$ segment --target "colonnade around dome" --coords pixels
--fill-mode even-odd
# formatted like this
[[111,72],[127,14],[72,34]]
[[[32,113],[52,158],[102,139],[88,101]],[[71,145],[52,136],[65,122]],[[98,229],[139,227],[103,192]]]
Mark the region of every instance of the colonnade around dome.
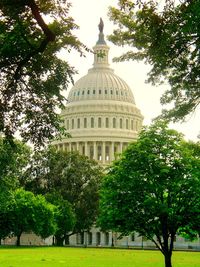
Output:
[[119,141],[75,141],[71,140],[71,142],[67,141],[65,144],[65,142],[55,145],[58,150],[61,150],[71,152],[76,151],[80,153],[78,154],[84,155],[91,159],[93,159],[103,166],[108,165],[114,160],[118,158],[119,154],[121,154],[127,147],[129,143],[127,140],[127,142]]

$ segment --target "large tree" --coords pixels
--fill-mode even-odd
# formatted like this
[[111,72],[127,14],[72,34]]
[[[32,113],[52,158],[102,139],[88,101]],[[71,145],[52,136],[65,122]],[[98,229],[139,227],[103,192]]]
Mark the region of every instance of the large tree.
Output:
[[166,0],[162,1],[144,0],[133,1],[129,0],[119,0],[119,6],[116,8],[110,8],[110,18],[118,26],[109,39],[118,45],[123,46],[127,45],[133,49],[118,57],[118,61],[131,60],[142,60],[152,66],[148,76],[148,81],[154,84],[159,84],[165,81],[169,83],[169,88],[163,95],[161,99],[161,104],[173,104],[172,108],[163,110],[164,117],[173,118],[174,121],[182,119],[188,114],[196,109],[200,102],[200,81],[199,77],[200,69],[200,44],[199,40],[200,30],[200,0]]
[[[77,152],[57,151],[55,148],[51,147],[40,154],[36,154],[31,161],[30,168],[27,172],[26,176],[21,180],[21,184],[28,190],[31,190],[35,193],[40,193],[44,194],[56,192],[61,195],[63,199],[68,201],[71,204],[76,216],[76,222],[73,231],[68,232],[69,235],[89,230],[95,221],[98,210],[98,204],[99,188],[102,175],[102,169],[96,162],[83,155],[79,155]],[[65,237],[67,237],[67,233],[65,233]]]
[[12,200],[13,202],[13,197],[12,193],[19,185],[19,179],[25,170],[28,164],[28,160],[30,155],[30,149],[20,141],[15,140],[11,143],[6,139],[0,136],[0,240],[6,237],[11,231],[11,220],[8,215],[10,211],[10,204]]
[[[199,226],[195,226],[195,222],[200,221],[200,161],[199,144],[188,145],[183,139],[182,135],[173,130],[167,128],[166,124],[159,122],[142,131],[137,142],[131,144],[123,154],[120,160],[116,161],[103,181],[100,197],[100,224],[103,229],[110,229],[120,232],[125,235],[135,231],[153,242],[156,246],[164,255],[166,267],[172,267],[171,260],[175,235],[182,232],[190,234],[190,230],[199,230]],[[194,153],[194,147],[197,147]]]
[[62,108],[64,101],[62,90],[65,90],[72,77],[75,72],[74,68],[67,62],[62,60],[59,54],[65,48],[65,53],[69,53],[72,49],[76,50],[82,55],[83,46],[77,38],[72,33],[77,27],[69,13],[70,3],[66,0],[60,1],[52,0],[48,1],[38,0],[0,0],[0,14],[1,18],[0,25],[0,132],[4,133],[6,137],[12,138],[17,130],[26,142],[28,140],[39,146],[49,139],[53,138],[61,129],[57,108]]
[[56,227],[56,223],[54,218],[54,214],[55,208],[52,204],[48,203],[44,197],[40,195],[34,196],[33,192],[29,192],[22,189],[17,189],[13,194],[13,201],[11,201],[9,206],[7,215],[11,224],[10,229],[11,227],[11,234],[17,237],[16,245],[19,246],[20,244],[20,238],[22,233],[31,231],[43,238],[45,238],[55,233]]

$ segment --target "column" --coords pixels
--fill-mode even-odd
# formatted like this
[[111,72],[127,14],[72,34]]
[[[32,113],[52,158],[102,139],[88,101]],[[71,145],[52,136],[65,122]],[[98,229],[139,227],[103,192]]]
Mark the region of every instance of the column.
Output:
[[85,142],[85,156],[88,156],[88,144],[89,143]]
[[73,151],[72,150],[72,144],[73,143],[69,142],[69,152]]
[[93,143],[93,154],[94,152],[93,159],[96,160],[97,160],[97,144],[95,140]]
[[79,151],[79,142],[76,143],[77,149],[76,147],[77,151],[77,152],[81,153]]
[[102,163],[105,164],[105,142],[102,142]]
[[120,153],[124,152],[123,151],[123,144],[124,143],[120,142]]
[[114,152],[114,142],[111,142],[110,155],[110,161],[113,161],[115,159]]
[[65,151],[65,143],[63,143],[63,145],[62,150]]

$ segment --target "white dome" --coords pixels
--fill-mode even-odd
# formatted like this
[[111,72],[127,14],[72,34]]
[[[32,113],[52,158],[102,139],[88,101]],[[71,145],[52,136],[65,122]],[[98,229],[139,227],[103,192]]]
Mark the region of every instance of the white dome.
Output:
[[69,94],[68,101],[70,102],[88,100],[93,100],[97,99],[102,100],[115,100],[119,101],[128,102],[135,104],[135,101],[132,92],[130,88],[125,81],[118,76],[114,74],[112,69],[105,68],[97,69],[99,68],[94,68],[89,70],[88,74],[78,80],[72,88]]

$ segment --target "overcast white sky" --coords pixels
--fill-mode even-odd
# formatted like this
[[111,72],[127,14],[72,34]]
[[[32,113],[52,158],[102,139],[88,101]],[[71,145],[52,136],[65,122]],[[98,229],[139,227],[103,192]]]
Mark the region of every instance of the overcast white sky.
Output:
[[[134,95],[137,107],[140,109],[144,117],[144,125],[150,124],[152,119],[160,114],[162,107],[160,104],[160,97],[168,85],[164,86],[155,87],[145,83],[147,77],[147,73],[150,68],[142,63],[133,62],[115,63],[112,62],[112,58],[123,53],[123,48],[116,47],[115,45],[107,41],[107,43],[110,47],[110,66],[114,69],[116,74],[126,81],[132,90]],[[116,6],[118,0],[71,0],[72,6],[70,14],[75,20],[75,21],[80,27],[76,34],[82,42],[90,48],[94,46],[98,38],[98,25],[101,16],[104,23],[104,31],[105,37],[112,32],[114,25],[109,20],[107,14],[109,5]],[[183,133],[187,139],[197,141],[197,136],[200,132],[200,109],[187,119],[187,122],[183,123],[178,123],[172,126],[174,128]],[[93,61],[93,54],[87,53],[85,58],[80,58],[79,55],[74,53],[70,55],[65,53],[64,57],[78,70],[79,74],[74,77],[75,82],[82,76],[87,74],[88,69],[92,67]]]

